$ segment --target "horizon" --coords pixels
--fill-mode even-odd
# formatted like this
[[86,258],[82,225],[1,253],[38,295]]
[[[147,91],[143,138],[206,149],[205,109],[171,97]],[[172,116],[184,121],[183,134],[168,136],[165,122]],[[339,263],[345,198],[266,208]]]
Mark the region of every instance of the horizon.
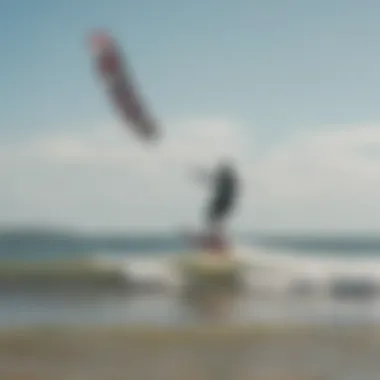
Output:
[[[2,235],[11,234],[27,234],[35,235],[42,234],[79,236],[84,237],[114,237],[119,238],[123,237],[127,238],[166,237],[184,237],[190,233],[192,237],[201,231],[185,231],[177,229],[165,230],[136,230],[128,229],[124,230],[120,229],[86,229],[74,227],[35,226],[31,225],[5,226],[0,226],[0,239]],[[362,231],[358,230],[354,231],[310,230],[271,230],[261,230],[251,231],[247,230],[235,231],[231,231],[230,235],[237,237],[252,237],[256,236],[259,238],[308,238],[337,239],[341,238],[348,239],[380,239],[380,233],[376,231]]]

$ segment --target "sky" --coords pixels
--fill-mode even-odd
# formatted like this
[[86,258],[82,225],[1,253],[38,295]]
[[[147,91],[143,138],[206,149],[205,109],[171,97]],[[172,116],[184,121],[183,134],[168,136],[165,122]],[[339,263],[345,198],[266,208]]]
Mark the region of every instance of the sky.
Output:
[[[230,228],[248,231],[268,230],[283,231],[363,231],[380,232],[380,47],[380,3],[376,1],[319,0],[314,2],[302,0],[229,1],[221,0],[100,1],[68,0],[61,2],[42,0],[0,0],[0,47],[2,52],[0,78],[0,225],[32,225],[67,226],[88,229],[156,230],[194,228],[202,223],[203,205],[209,195],[208,188],[195,183],[192,176],[198,167],[210,170],[224,156],[232,157],[240,167],[242,194]],[[105,27],[116,37],[132,66],[144,99],[160,122],[164,136],[157,146],[148,146],[135,137],[114,111],[96,75],[86,41],[91,29]]]

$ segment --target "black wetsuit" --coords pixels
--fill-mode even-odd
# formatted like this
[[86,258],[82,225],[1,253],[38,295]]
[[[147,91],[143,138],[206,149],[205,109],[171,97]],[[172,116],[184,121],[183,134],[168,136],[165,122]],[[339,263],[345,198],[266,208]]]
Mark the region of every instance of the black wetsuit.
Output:
[[233,209],[237,196],[237,178],[235,170],[229,165],[222,165],[217,169],[214,184],[214,195],[210,203],[210,205],[207,211],[207,218],[210,223],[221,222]]

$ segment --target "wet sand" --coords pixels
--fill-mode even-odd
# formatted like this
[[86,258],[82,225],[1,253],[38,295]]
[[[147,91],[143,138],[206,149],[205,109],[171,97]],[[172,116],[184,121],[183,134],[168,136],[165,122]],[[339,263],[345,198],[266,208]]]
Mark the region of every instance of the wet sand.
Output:
[[246,380],[250,379],[293,380],[301,379],[308,380],[326,379],[337,380],[350,378],[367,380],[378,379],[380,364],[378,357],[380,350],[380,328],[363,328],[291,327],[268,325],[253,325],[244,327],[185,327],[167,328],[127,327],[50,327],[14,329],[0,332],[0,380],[48,380],[82,380],[161,379],[165,380],[188,379]]

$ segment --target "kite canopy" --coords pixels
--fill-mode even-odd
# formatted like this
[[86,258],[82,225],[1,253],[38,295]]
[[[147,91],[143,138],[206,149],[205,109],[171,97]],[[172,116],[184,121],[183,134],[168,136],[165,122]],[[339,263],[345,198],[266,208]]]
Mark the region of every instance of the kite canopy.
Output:
[[90,36],[90,47],[95,57],[95,61],[98,72],[104,81],[111,99],[121,114],[124,120],[128,126],[133,128],[136,133],[147,140],[152,140],[157,138],[158,134],[158,127],[140,98],[135,85],[125,63],[122,58],[122,54],[115,41],[106,31],[100,30],[96,30]]

